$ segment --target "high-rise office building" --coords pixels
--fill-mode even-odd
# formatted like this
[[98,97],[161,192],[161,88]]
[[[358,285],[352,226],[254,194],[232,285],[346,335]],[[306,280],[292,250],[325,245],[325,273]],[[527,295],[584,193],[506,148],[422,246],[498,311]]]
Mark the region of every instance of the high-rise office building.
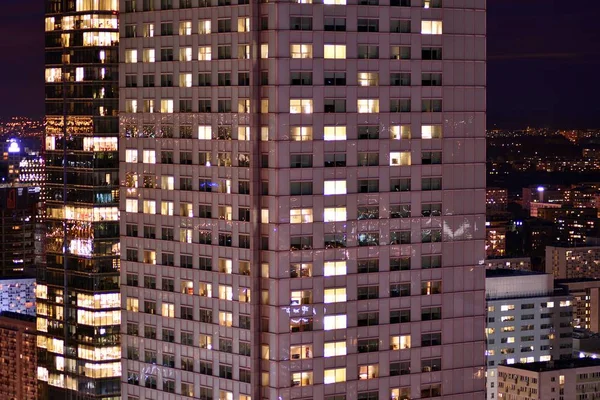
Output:
[[125,1],[120,25],[120,154],[123,329],[123,398],[268,399],[404,399],[415,398],[484,399],[485,257],[485,2],[425,0],[328,0],[324,3],[233,0],[159,0],[142,2]]
[[42,399],[120,399],[121,354],[119,336],[120,320],[118,202],[119,194],[118,169],[118,0],[46,0],[45,31],[46,128],[43,154],[46,161],[45,211],[46,225],[45,265],[38,269],[37,301],[38,313],[37,325],[38,333],[40,395]]

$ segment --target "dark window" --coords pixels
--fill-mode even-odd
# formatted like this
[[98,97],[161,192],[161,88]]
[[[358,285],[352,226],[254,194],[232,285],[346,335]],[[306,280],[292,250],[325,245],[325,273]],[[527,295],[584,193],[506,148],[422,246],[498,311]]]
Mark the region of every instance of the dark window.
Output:
[[242,248],[250,248],[250,236],[248,235],[241,235],[240,233],[239,238],[239,247]]
[[[127,74],[126,77],[126,87],[136,87],[137,85],[137,75],[131,74]],[[144,75],[144,77],[149,76],[151,75]],[[144,84],[145,82],[145,78],[144,80]],[[152,77],[153,79],[153,74]]]
[[173,35],[173,24],[171,23],[161,23],[161,34],[162,36]]
[[379,5],[379,0],[359,0],[358,3],[360,5]]
[[411,31],[411,21],[409,20],[400,20],[392,19],[390,22],[390,32],[399,33],[410,33]]
[[164,253],[164,251],[161,255],[161,264],[163,265],[170,266],[174,266],[174,257],[173,253]]
[[204,192],[212,192],[212,189],[214,185],[212,181],[208,179],[199,179],[199,191]]
[[212,362],[206,361],[200,361],[199,366],[199,373],[202,374],[207,375],[211,375],[213,374],[212,367]]
[[442,316],[442,314],[441,307],[432,307],[430,308],[423,308],[421,312],[421,321],[440,320]]
[[219,376],[220,378],[229,379],[233,379],[232,376],[232,366],[224,365],[220,365],[219,368]]
[[245,356],[251,356],[251,343],[247,342],[239,342],[239,354]]
[[440,152],[423,152],[422,155],[422,164],[428,165],[429,164],[441,164],[442,160],[442,153]]
[[211,100],[209,99],[200,99],[198,102],[198,112],[203,113],[207,113],[211,112]]
[[358,245],[361,246],[378,246],[379,244],[379,233],[371,232],[367,232],[365,233],[359,233],[358,236]]
[[193,307],[181,306],[180,311],[181,315],[181,319],[192,320],[193,320]]
[[423,99],[422,102],[422,112],[442,112],[442,100],[440,99]]
[[156,339],[156,327],[154,326],[145,326],[144,329],[144,338],[151,339]]
[[304,16],[293,16],[291,17],[290,18],[290,29],[293,30],[312,30],[312,17]]
[[231,46],[229,45],[226,45],[222,46],[218,46],[218,59],[231,59]]
[[313,244],[313,240],[312,236],[294,236],[290,237],[290,250],[308,250],[312,249]]
[[390,324],[401,323],[405,323],[410,322],[411,318],[410,314],[410,310],[392,310],[394,311],[390,311]]
[[337,233],[339,234],[325,234],[324,237],[324,245],[326,249],[337,248],[345,248],[346,246],[347,239],[346,235],[342,233]]
[[421,372],[425,372],[440,371],[441,369],[441,360],[440,358],[436,358],[434,359],[426,359],[421,361]]
[[377,125],[362,125],[357,127],[357,131],[358,139],[378,139],[379,137],[379,126]]
[[313,191],[313,183],[311,182],[290,182],[290,195],[312,195]]
[[425,60],[442,60],[442,48],[440,47],[425,47],[423,48],[422,49],[422,59]]
[[249,72],[239,72],[238,75],[238,86],[249,86],[250,84],[250,76]]
[[379,192],[379,181],[376,179],[372,180],[358,180],[358,192],[361,193],[375,193]]
[[[218,112],[222,112],[220,113],[227,112],[231,112],[231,100],[218,100]],[[228,138],[231,139],[231,137]]]
[[312,167],[313,163],[313,155],[311,154],[294,154],[290,155],[290,168],[308,168]]
[[212,233],[209,231],[199,231],[199,238],[198,243],[201,244],[212,244]]
[[161,74],[161,87],[172,87],[173,85],[173,75],[171,74]]
[[230,339],[226,339],[223,338],[219,339],[219,351],[229,353],[233,353],[233,341]]
[[346,100],[344,99],[330,99],[326,98],[325,100],[324,98],[324,112],[327,113],[331,113],[346,112]]
[[[172,61],[174,60],[173,55],[173,49],[171,48],[165,48],[161,49],[161,61]],[[172,74],[171,76],[171,81],[172,79]],[[172,86],[172,82],[171,85],[169,86]]]
[[373,391],[369,392],[361,392],[357,394],[357,400],[377,400],[379,399],[379,395],[378,391]]
[[174,279],[164,278],[162,280],[162,286],[161,286],[163,291],[167,291],[172,292],[174,291]]
[[421,396],[419,396],[423,399],[428,398],[439,397],[442,395],[441,384],[434,384],[432,385],[428,385],[424,387],[421,388]]
[[171,151],[161,151],[161,163],[166,164],[173,164],[173,152]]
[[442,74],[440,73],[423,73],[422,76],[422,86],[441,86],[442,84]]
[[199,257],[199,269],[202,270],[207,271],[211,271],[212,269],[212,259],[207,257]]
[[422,334],[421,341],[421,345],[422,347],[433,346],[437,346],[442,344],[441,333],[437,332],[439,333],[433,333],[425,334],[427,333]]
[[379,47],[376,45],[358,45],[358,59],[378,59],[379,57]]
[[375,285],[371,286],[362,286],[357,288],[357,300],[362,300],[375,299],[379,298],[379,287]]
[[161,228],[161,234],[162,240],[168,240],[172,241],[174,238],[174,232],[173,228],[166,227],[162,227],[164,228]]
[[410,191],[411,189],[411,182],[410,178],[404,178],[400,179],[391,179],[390,182],[390,191],[396,192],[401,191]]
[[184,254],[180,255],[180,267],[189,269],[193,268],[193,259],[191,255],[187,255]]
[[357,159],[358,166],[378,166],[379,164],[379,154],[377,153],[358,153],[358,161]]
[[180,157],[180,161],[179,163],[183,165],[191,165],[192,163],[192,153],[190,152],[185,151],[181,151],[179,155]]
[[250,221],[250,208],[242,207],[241,206],[238,210],[238,219],[241,221]]
[[397,283],[395,284],[390,284],[390,297],[401,297],[410,296],[411,292],[410,285],[411,287],[410,283]]
[[411,59],[411,48],[408,46],[392,46],[391,49],[391,59]]
[[438,216],[442,215],[441,214],[441,210],[442,206],[441,203],[434,203],[430,204],[422,204],[422,209],[421,213],[423,217]]
[[179,111],[183,113],[188,113],[192,112],[192,100],[180,99],[179,102]]
[[250,182],[248,181],[239,181],[238,184],[238,190],[239,194],[250,194]]
[[357,31],[360,32],[378,32],[379,30],[379,21],[376,19],[367,19],[359,18],[357,22]]
[[410,362],[406,361],[407,362],[396,362],[390,363],[390,376],[394,376],[405,375],[410,374]]
[[390,4],[391,6],[395,6],[410,7],[411,5],[411,0],[390,0]]
[[374,219],[378,219],[379,217],[379,206],[359,206],[357,209],[357,220]]
[[437,268],[441,268],[441,255],[432,255],[428,256],[422,256],[421,259],[421,268],[424,269]]
[[338,86],[342,86],[346,85],[346,73],[344,72],[329,72],[325,71],[324,74],[324,85],[329,86],[333,85]]
[[170,329],[163,328],[162,331],[162,339],[164,342],[168,342],[173,343],[175,340],[174,334],[174,330]]
[[[249,330],[251,327],[251,320],[250,316],[246,316],[240,315],[239,318],[239,326],[241,329],[245,329]],[[248,356],[250,355],[249,353]]]
[[345,18],[341,18],[325,17],[324,20],[324,30],[327,31],[346,31],[346,20]]
[[391,231],[390,234],[390,244],[394,245],[399,244],[410,244],[411,242],[411,231]]
[[126,224],[126,235],[132,237],[137,237],[138,235],[138,226],[135,224]]
[[187,371],[193,371],[194,369],[194,360],[193,358],[183,357],[181,359],[181,369]]
[[231,32],[231,19],[219,19],[218,22],[217,26],[217,30],[219,33],[224,32]]
[[409,257],[402,257],[398,258],[390,258],[390,271],[395,271],[410,270],[411,266],[411,258]]
[[411,74],[409,73],[391,73],[390,76],[390,85],[393,86],[410,86],[411,84]]
[[312,77],[313,76],[312,72],[291,72],[290,75],[290,85],[312,85],[313,80]]
[[173,8],[173,1],[171,0],[161,0],[161,10],[169,10]]
[[402,204],[400,205],[390,205],[390,218],[407,218],[411,216],[411,205],[409,204]]
[[368,259],[366,260],[358,260],[357,263],[357,273],[369,273],[378,272],[379,270],[379,260],[377,259]]
[[357,326],[375,326],[379,324],[379,313],[377,312],[365,312],[361,313],[357,313]]
[[379,339],[360,339],[362,340],[358,340],[357,346],[359,354],[360,353],[371,352],[375,352],[379,351]]
[[248,369],[244,369],[240,368],[239,371],[239,379],[241,382],[250,383],[251,383],[251,371]]
[[219,233],[218,236],[218,245],[220,246],[231,247],[232,245],[232,234],[230,233]]
[[422,178],[422,186],[421,190],[425,191],[432,190],[441,190],[442,188],[442,178],[440,177],[436,177],[432,178]]
[[127,286],[138,286],[139,283],[137,274],[127,274],[126,280],[127,284]]
[[231,74],[229,73],[218,73],[218,86],[230,86],[231,84]]
[[411,100],[409,99],[390,99],[390,112],[410,112],[411,110]]
[[211,73],[199,73],[198,76],[198,86],[211,86]]

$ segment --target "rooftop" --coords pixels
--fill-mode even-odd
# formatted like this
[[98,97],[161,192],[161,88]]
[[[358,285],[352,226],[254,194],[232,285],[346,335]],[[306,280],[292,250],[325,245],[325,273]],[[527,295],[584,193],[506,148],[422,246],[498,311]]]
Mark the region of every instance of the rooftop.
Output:
[[542,362],[524,363],[520,364],[504,365],[502,366],[536,372],[545,372],[564,369],[591,367],[600,367],[600,359],[586,358],[575,358],[577,359],[558,360]]
[[540,275],[544,275],[544,272],[531,271],[500,268],[496,269],[486,269],[486,278],[492,278],[513,277],[523,276]]

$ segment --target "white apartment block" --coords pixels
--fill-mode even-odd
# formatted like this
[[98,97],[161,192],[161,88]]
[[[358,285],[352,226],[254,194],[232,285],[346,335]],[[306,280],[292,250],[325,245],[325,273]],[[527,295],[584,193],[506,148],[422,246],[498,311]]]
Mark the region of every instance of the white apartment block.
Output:
[[572,357],[572,320],[573,310],[571,297],[566,290],[555,290],[552,275],[548,274],[506,269],[487,270],[486,286],[487,316],[486,334],[487,338],[487,399],[497,399],[498,380],[497,369],[500,365],[509,365],[517,363],[529,363],[543,361],[558,360]]

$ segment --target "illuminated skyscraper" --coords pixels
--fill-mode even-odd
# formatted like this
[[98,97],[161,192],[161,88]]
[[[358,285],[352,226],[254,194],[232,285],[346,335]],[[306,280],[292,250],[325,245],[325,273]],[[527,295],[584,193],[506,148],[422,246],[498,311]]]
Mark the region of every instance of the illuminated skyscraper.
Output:
[[461,400],[484,399],[485,257],[485,0],[390,0],[260,1],[254,0],[153,0],[121,2],[120,125],[121,218],[123,329],[123,399],[288,400],[292,399],[363,400],[443,398]]
[[119,194],[118,169],[118,0],[46,0],[45,37],[46,120],[45,143],[46,175],[46,266],[39,269],[37,292],[38,316],[37,320],[39,357],[38,378],[41,383],[40,394],[43,399],[120,399],[120,323],[118,206]]

